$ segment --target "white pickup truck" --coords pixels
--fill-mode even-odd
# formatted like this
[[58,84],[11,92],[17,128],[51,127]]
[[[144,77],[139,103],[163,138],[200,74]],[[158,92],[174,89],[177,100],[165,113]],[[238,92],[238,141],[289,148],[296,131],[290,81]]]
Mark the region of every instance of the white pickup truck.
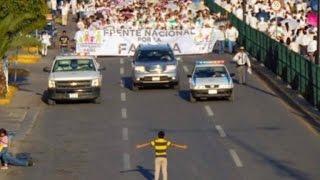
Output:
[[48,105],[54,105],[58,101],[62,101],[69,100],[73,101],[80,100],[91,100],[96,103],[101,103],[100,93],[102,80],[101,70],[105,70],[105,68],[101,68],[99,64],[94,57],[90,56],[64,55],[66,56],[57,56],[54,61],[52,67],[45,67],[43,70],[50,73],[48,80],[47,101]]

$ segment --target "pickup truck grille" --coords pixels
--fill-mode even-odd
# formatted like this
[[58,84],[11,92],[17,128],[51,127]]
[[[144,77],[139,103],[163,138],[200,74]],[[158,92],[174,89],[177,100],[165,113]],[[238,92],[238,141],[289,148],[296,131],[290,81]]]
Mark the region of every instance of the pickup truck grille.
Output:
[[69,88],[73,89],[82,88],[90,88],[91,86],[91,82],[90,80],[87,80],[83,81],[56,81],[56,88]]

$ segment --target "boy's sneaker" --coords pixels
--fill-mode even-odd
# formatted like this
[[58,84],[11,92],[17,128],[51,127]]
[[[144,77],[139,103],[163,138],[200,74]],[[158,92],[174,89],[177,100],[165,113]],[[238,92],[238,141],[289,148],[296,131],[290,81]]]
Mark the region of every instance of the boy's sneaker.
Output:
[[28,161],[28,166],[34,166],[35,163],[31,160]]

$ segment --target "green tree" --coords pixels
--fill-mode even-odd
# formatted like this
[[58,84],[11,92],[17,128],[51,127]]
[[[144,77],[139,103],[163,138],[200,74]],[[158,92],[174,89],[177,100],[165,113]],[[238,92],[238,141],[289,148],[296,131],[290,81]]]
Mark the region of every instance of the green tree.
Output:
[[[0,0],[0,43],[0,59],[2,60],[8,50],[12,48],[20,47],[26,45],[34,44],[34,39],[27,35],[36,29],[42,28],[45,24],[46,20],[45,16],[47,12],[46,4],[44,0]],[[5,96],[7,92],[3,69],[1,65],[0,66],[0,97]],[[0,65],[3,64],[1,60]]]

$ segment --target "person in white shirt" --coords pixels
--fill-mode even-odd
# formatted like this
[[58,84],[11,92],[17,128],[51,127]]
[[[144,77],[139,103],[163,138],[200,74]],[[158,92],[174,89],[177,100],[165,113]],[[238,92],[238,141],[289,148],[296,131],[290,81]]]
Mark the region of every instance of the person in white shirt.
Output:
[[308,35],[306,30],[304,30],[300,38],[299,39],[300,41],[299,42],[300,46],[301,54],[305,56],[306,55],[308,54],[307,49],[310,42],[311,40],[312,42],[312,40],[309,35]]
[[62,17],[62,25],[65,26],[67,25],[68,19],[69,7],[68,3],[65,3],[62,7],[61,11]]
[[255,29],[257,29],[257,25],[258,21],[253,12],[252,14],[249,21],[251,27]]
[[41,53],[44,57],[45,56],[47,55],[48,47],[49,46],[51,45],[50,38],[52,37],[45,31],[41,36],[41,42],[42,46]]
[[225,49],[225,36],[224,29],[221,25],[219,28],[214,28],[214,31],[217,38],[218,52],[220,54],[224,53]]
[[239,33],[237,29],[233,26],[230,24],[229,23],[227,30],[225,32],[226,39],[228,48],[228,52],[231,53],[233,53],[234,49],[235,44],[236,46],[236,41],[239,35]]
[[51,8],[53,16],[56,17],[57,13],[57,0],[51,0]]
[[307,51],[308,55],[312,61],[314,59],[317,49],[317,36],[313,36],[313,40],[310,41],[307,47]]
[[239,52],[233,57],[233,61],[236,62],[237,66],[237,70],[238,80],[240,84],[246,84],[247,74],[248,73],[252,73],[250,60],[248,55],[245,51],[244,47],[240,47]]
[[71,0],[70,3],[71,3],[72,13],[74,15],[76,15],[77,9],[77,0]]
[[235,14],[238,19],[243,20],[243,9],[244,8],[240,7],[240,4],[235,10],[234,14]]
[[265,22],[264,18],[260,18],[260,22],[259,20],[257,27],[259,31],[263,32],[267,32],[268,28],[269,27],[267,22]]
[[297,53],[300,53],[300,48],[298,43],[297,42],[296,38],[294,38],[291,43],[290,42],[289,49],[291,49],[293,51]]

